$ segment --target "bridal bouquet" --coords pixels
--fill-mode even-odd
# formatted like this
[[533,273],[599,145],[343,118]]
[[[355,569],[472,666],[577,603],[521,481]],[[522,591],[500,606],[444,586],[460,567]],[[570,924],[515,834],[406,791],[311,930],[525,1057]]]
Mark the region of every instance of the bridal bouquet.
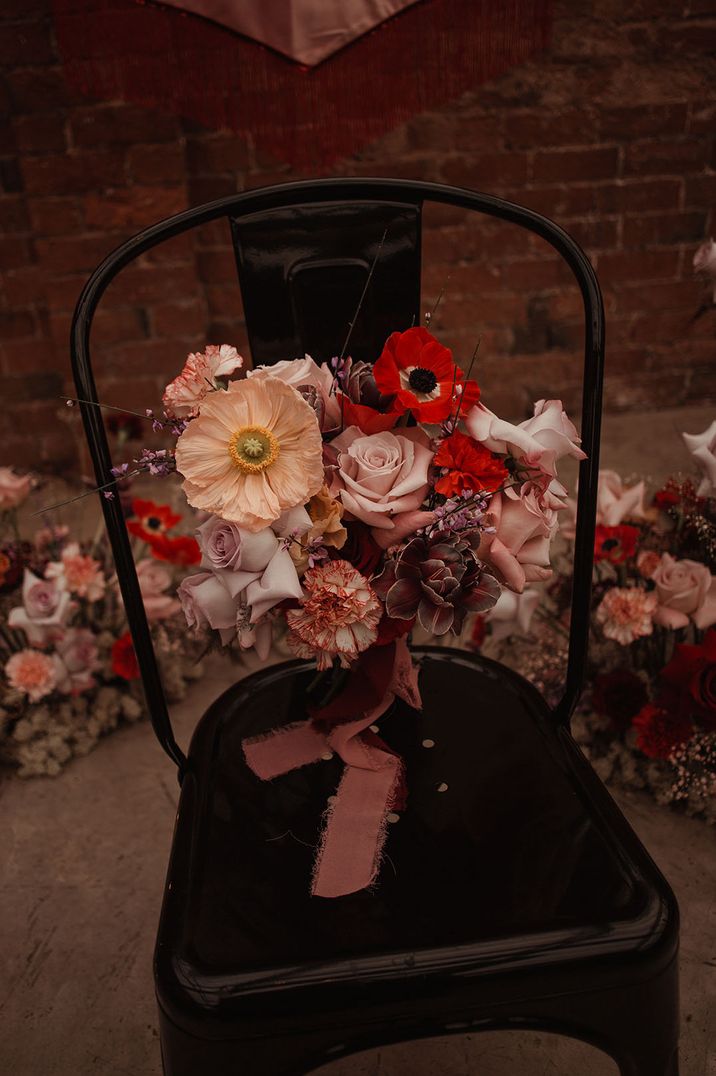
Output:
[[[183,580],[177,592],[190,628],[266,657],[278,631],[294,656],[312,660],[332,683],[322,701],[310,703],[308,721],[243,745],[249,766],[263,779],[337,752],[346,764],[345,779],[329,812],[312,891],[328,897],[364,887],[375,877],[386,816],[402,795],[402,765],[369,728],[397,696],[419,708],[419,689],[405,638],[416,624],[432,635],[459,634],[468,614],[488,612],[505,588],[520,593],[528,582],[551,576],[549,552],[567,496],[555,473],[560,456],[584,457],[577,433],[558,400],[536,402],[533,416],[515,426],[501,419],[481,403],[479,385],[453,361],[452,353],[422,326],[391,334],[374,364],[338,358],[321,365],[306,357],[248,371],[245,377],[230,380],[243,363],[235,349],[224,344],[190,356],[179,376],[164,390],[164,416],[155,422],[177,434],[176,449],[161,457],[160,472],[177,469],[188,503],[204,515],[196,534],[201,554],[200,569]],[[364,844],[341,849],[339,816],[369,795],[355,772],[373,773],[374,811]]]

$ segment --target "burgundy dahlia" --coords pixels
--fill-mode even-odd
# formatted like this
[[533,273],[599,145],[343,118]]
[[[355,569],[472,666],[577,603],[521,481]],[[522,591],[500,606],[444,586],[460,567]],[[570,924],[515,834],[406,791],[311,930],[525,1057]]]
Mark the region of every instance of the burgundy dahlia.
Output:
[[478,559],[467,536],[445,537],[439,534],[431,538],[419,536],[411,540],[399,556],[388,562],[381,575],[373,581],[375,592],[385,601],[387,616],[408,621],[416,616],[422,627],[431,634],[442,635],[449,631],[460,632],[466,613],[484,613],[495,604],[500,594],[500,586],[496,579]]

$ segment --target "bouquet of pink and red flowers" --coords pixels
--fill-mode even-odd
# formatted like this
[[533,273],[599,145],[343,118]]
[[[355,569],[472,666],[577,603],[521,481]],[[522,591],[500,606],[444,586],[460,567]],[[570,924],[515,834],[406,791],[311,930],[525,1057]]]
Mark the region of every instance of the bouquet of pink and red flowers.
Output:
[[[451,352],[421,326],[392,334],[374,364],[340,358],[319,365],[310,356],[255,369],[231,381],[243,359],[227,344],[190,356],[179,376],[164,390],[164,416],[155,422],[177,434],[176,448],[158,461],[161,472],[177,469],[188,502],[204,516],[196,534],[201,554],[200,569],[183,580],[177,592],[190,627],[266,658],[277,632],[295,656],[312,660],[328,675],[335,669],[341,692],[331,703],[332,722],[342,728],[342,740],[315,732],[326,715],[315,711],[303,738],[314,736],[316,760],[336,750],[351,768],[345,725],[372,756],[371,767],[387,770],[381,812],[390,810],[399,781],[394,758],[367,729],[397,696],[419,707],[419,689],[405,639],[415,624],[432,635],[459,634],[468,615],[489,612],[505,587],[519,593],[526,583],[551,576],[549,551],[567,495],[557,478],[556,463],[564,455],[583,458],[577,433],[558,400],[537,402],[532,417],[516,425],[501,419],[481,403],[479,385],[455,363]],[[330,896],[369,884],[376,857],[374,846],[364,851],[371,867],[359,878],[355,848],[347,879],[333,861],[318,868],[313,891]],[[270,738],[244,745],[248,763],[262,777],[277,775]],[[306,758],[306,742],[296,756]]]

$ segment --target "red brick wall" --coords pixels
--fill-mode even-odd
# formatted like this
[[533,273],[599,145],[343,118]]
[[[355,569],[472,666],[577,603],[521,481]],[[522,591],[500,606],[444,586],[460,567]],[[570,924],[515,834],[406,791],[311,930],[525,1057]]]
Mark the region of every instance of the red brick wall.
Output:
[[[506,196],[553,216],[581,242],[595,263],[604,290],[608,319],[607,407],[615,409],[667,406],[716,398],[713,311],[690,323],[703,294],[690,269],[693,249],[712,230],[716,175],[714,148],[716,13],[715,0],[557,1],[552,48],[536,60],[432,113],[423,115],[334,167],[334,174],[390,175],[448,181]],[[117,102],[93,102],[71,93],[62,77],[47,0],[5,0],[0,17],[1,104],[0,199],[2,278],[0,289],[0,369],[2,462],[56,469],[76,467],[79,430],[56,397],[69,389],[67,341],[72,308],[88,273],[112,247],[146,224],[195,203],[294,176],[289,166],[265,158],[243,138]],[[562,395],[574,408],[579,386],[580,304],[567,271],[537,238],[489,221],[477,227],[458,212],[437,209],[426,214],[424,300],[427,309],[448,277],[446,296],[432,325],[463,359],[482,333],[479,369],[486,402],[519,418],[536,395]],[[134,407],[155,403],[165,377],[206,341],[246,344],[227,231],[214,225],[144,258],[109,291],[97,322],[95,357],[106,402]]]

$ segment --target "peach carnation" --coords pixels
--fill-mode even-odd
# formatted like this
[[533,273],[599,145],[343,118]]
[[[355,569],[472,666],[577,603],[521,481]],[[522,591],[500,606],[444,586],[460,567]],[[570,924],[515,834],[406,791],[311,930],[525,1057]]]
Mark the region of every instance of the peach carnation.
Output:
[[628,645],[640,637],[652,634],[653,628],[653,619],[658,603],[657,595],[634,586],[634,588],[613,588],[608,591],[596,611],[596,619],[601,625],[605,636],[618,642],[622,645]]
[[382,606],[366,578],[345,560],[334,560],[321,564],[307,571],[303,578],[305,592],[300,609],[288,609],[286,616],[290,631],[286,639],[294,653],[300,657],[315,657],[319,669],[329,668],[335,656],[345,668],[375,641],[378,633],[377,629],[382,613]]
[[34,649],[25,649],[12,655],[5,665],[5,673],[11,686],[27,695],[32,702],[37,702],[53,691],[58,682],[60,667],[56,658]]
[[104,594],[106,583],[100,563],[90,556],[81,554],[79,544],[75,542],[66,546],[62,553],[62,559],[58,562],[51,562],[47,567],[45,574],[47,579],[57,579],[72,593],[91,602],[99,600]]
[[227,377],[243,365],[243,359],[234,347],[225,344],[218,346],[209,344],[203,353],[190,353],[180,375],[167,386],[163,395],[163,403],[167,413],[178,418],[189,418],[197,415],[202,401],[210,392],[221,388],[216,379]]
[[257,532],[275,522],[285,510],[304,504],[322,488],[324,480],[321,434],[314,411],[294,388],[275,378],[253,379],[230,382],[227,391],[213,393],[204,400],[200,414],[179,437],[176,448],[176,468],[184,477],[183,489],[190,505]]

